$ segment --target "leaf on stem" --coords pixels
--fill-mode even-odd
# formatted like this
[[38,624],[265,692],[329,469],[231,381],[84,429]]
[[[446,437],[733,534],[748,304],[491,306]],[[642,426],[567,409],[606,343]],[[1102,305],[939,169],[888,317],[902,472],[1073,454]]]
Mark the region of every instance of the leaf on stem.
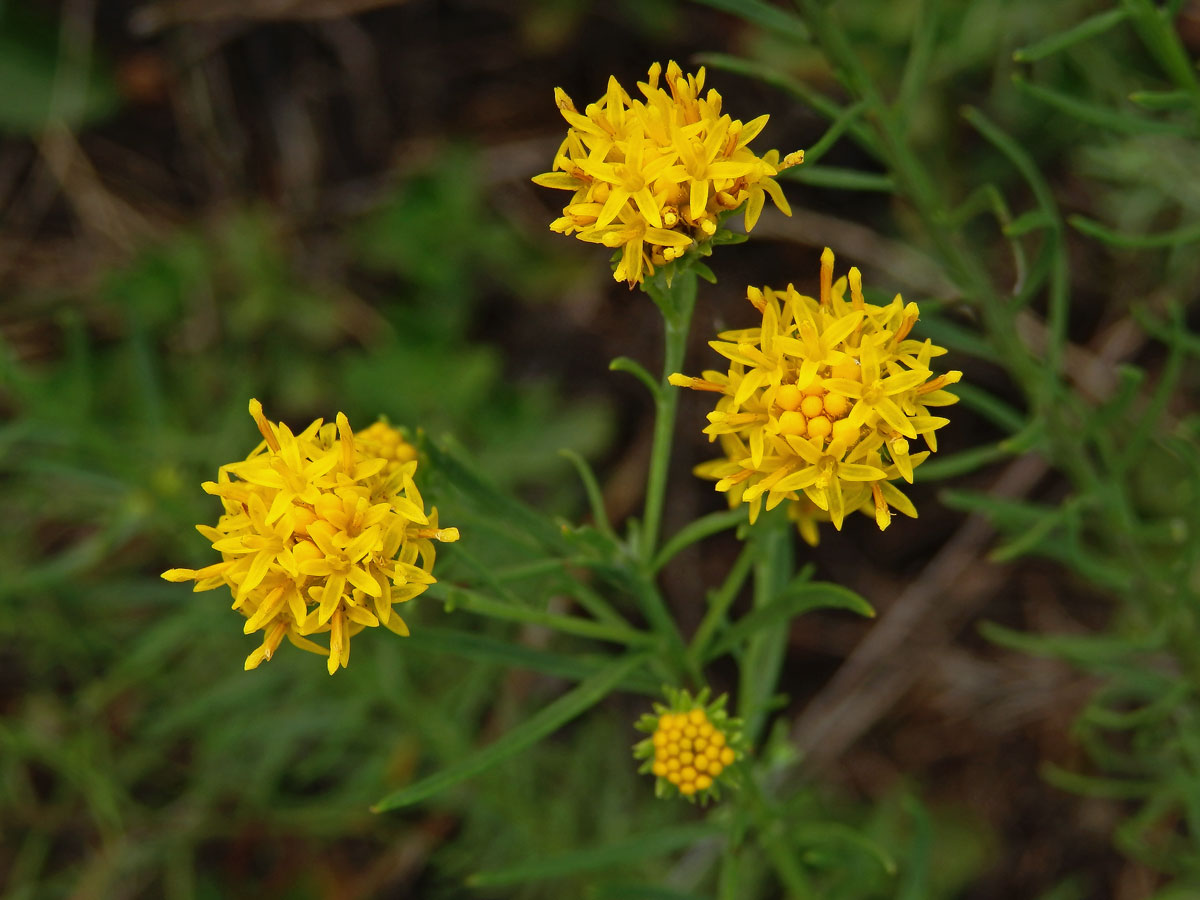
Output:
[[420,802],[487,770],[540,741],[602,700],[626,677],[648,658],[643,654],[635,654],[621,659],[588,679],[494,742],[441,771],[384,797],[371,810],[378,813]]
[[717,838],[723,834],[723,827],[711,824],[689,824],[636,835],[607,845],[535,859],[502,869],[477,873],[468,878],[468,884],[474,887],[496,887],[570,876],[586,872],[604,872],[623,865],[668,854],[691,846],[702,840]]
[[842,609],[870,618],[875,617],[875,610],[864,598],[847,588],[828,582],[806,582],[793,586],[782,592],[771,602],[754,610],[739,620],[718,638],[704,655],[706,662],[730,651],[749,638],[767,629],[773,629],[794,617],[818,609]]

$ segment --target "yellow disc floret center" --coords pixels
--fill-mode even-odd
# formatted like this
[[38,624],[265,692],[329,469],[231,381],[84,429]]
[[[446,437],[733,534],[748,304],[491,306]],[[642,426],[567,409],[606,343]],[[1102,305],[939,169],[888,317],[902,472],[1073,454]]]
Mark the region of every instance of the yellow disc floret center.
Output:
[[687,797],[711,787],[714,779],[735,760],[735,752],[726,745],[726,736],[710,722],[705,711],[698,708],[686,713],[667,713],[661,716],[652,738],[655,754],[652,771],[656,776],[665,778]]

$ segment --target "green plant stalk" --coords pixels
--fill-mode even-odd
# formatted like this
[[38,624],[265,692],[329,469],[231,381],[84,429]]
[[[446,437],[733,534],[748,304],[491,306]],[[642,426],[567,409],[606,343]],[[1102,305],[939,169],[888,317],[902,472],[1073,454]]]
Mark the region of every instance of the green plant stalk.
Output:
[[[787,647],[788,627],[754,634],[740,658],[739,673],[739,714],[745,721],[745,733],[752,743],[757,743],[766,724],[769,701],[777,686]],[[793,561],[790,529],[780,514],[760,521],[751,539],[754,546],[753,583],[753,608],[759,609],[768,605],[786,586],[791,575]]]
[[789,900],[814,900],[817,896],[807,876],[798,860],[798,855],[786,839],[786,830],[778,827],[783,824],[780,816],[771,807],[758,784],[748,773],[743,780],[745,802],[750,808],[755,839],[786,889]]
[[652,567],[657,548],[663,513],[678,403],[679,390],[668,383],[668,376],[682,369],[696,294],[697,274],[693,269],[683,268],[676,272],[672,283],[663,290],[647,282],[644,288],[663,312],[664,328],[664,354],[663,373],[655,393],[655,422],[643,520],[640,536],[639,556],[646,567]]

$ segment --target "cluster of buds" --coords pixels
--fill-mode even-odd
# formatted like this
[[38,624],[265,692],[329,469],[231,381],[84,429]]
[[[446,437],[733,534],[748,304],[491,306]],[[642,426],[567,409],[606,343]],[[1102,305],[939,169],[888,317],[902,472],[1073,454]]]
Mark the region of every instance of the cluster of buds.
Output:
[[790,216],[789,206],[773,175],[804,160],[800,151],[781,159],[775,150],[759,157],[747,146],[769,120],[766,114],[745,123],[721,112],[722,95],[711,89],[702,97],[705,69],[685,76],[676,62],[669,62],[661,87],[662,65],[654,63],[645,82],[637,83],[643,99],[634,99],[610,76],[606,95],[580,113],[565,92],[556,88],[556,104],[570,127],[550,171],[532,179],[541,186],[570,191],[572,197],[550,229],[621,251],[613,276],[633,287],[656,268],[681,256],[694,244],[704,244],[716,234],[721,216],[745,204],[745,227],[752,230],[769,195],[780,209]]
[[693,699],[687,691],[666,690],[669,704],[653,704],[654,714],[644,714],[634,727],[652,735],[634,746],[634,756],[644,761],[640,771],[656,776],[656,794],[661,797],[673,793],[705,802],[710,798],[719,798],[719,784],[728,778],[728,770],[746,753],[740,720],[730,718],[725,711],[725,695],[706,705],[708,688]]
[[[901,478],[911,484],[914,470],[937,448],[935,431],[949,422],[928,410],[955,403],[958,397],[944,389],[962,377],[957,370],[935,376],[928,364],[945,349],[909,336],[919,314],[916,303],[905,303],[898,294],[886,307],[865,302],[858,270],[833,281],[834,254],[827,248],[822,255],[819,299],[800,294],[791,284],[784,290],[748,288],[748,299],[762,317],[761,327],[720,333],[710,345],[730,362],[727,372],[707,371],[699,378],[673,374],[671,384],[720,394],[704,432],[721,443],[724,457],[698,466],[695,474],[716,480],[718,490],[728,493],[731,506],[747,502],[751,519],[787,500],[805,538],[815,544],[817,520],[830,520],[839,531],[847,513],[858,510],[874,516],[881,530],[889,525],[892,508],[915,518],[914,505],[892,482]],[[912,442],[920,437],[929,450],[915,451]]]

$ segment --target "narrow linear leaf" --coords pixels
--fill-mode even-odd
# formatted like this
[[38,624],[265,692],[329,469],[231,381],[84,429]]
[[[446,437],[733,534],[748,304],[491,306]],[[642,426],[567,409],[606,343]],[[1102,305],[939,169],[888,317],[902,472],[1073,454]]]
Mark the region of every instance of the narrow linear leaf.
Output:
[[1124,9],[1112,9],[1092,16],[1067,29],[1028,46],[1014,51],[1013,60],[1024,63],[1034,62],[1052,55],[1078,43],[1100,35],[1121,23],[1128,15]]
[[984,417],[1007,432],[1014,433],[1021,431],[1027,424],[1025,416],[1015,408],[986,391],[972,384],[961,383],[953,386],[953,391],[960,399],[961,403]]
[[1168,232],[1149,235],[1125,235],[1110,229],[1098,222],[1079,215],[1071,215],[1068,220],[1071,225],[1079,231],[1107,244],[1124,249],[1152,249],[1177,246],[1200,241],[1200,224],[1191,225]]
[[[605,667],[608,659],[586,655],[560,654],[521,645],[486,635],[446,628],[421,626],[414,639],[406,644],[406,649],[441,654],[454,654],[482,662],[526,669],[574,681],[582,681],[596,674]],[[657,680],[633,673],[619,684],[620,689],[652,696],[661,696],[661,686]]]
[[632,375],[644,384],[656,400],[660,397],[662,389],[657,380],[639,363],[628,357],[621,356],[612,360],[609,365],[610,371],[624,372]]
[[1109,799],[1135,799],[1145,797],[1153,793],[1156,787],[1155,783],[1130,780],[1118,780],[1084,775],[1066,770],[1052,763],[1045,763],[1040,768],[1041,775],[1048,782],[1058,788],[1091,797]]
[[439,583],[431,586],[425,596],[445,601],[448,610],[458,609],[502,620],[542,626],[576,636],[635,646],[649,646],[656,640],[653,636],[621,624],[595,621],[574,616],[552,613],[526,606],[519,606],[499,601],[462,587]]
[[978,631],[986,640],[1003,647],[1039,657],[1057,657],[1082,667],[1095,668],[1111,667],[1123,660],[1158,649],[1163,643],[1164,637],[1160,630],[1135,639],[1105,635],[1071,634],[1030,634],[1005,627],[990,621],[984,621],[978,624]]
[[[836,120],[843,112],[843,107],[803,82],[768,66],[726,54],[708,53],[696,56],[697,61],[711,67],[758,80],[796,98],[830,120]],[[881,160],[883,156],[874,134],[860,122],[855,121],[848,124],[847,131],[859,144]]]
[[491,744],[444,770],[386,796],[371,808],[377,813],[420,802],[487,770],[540,741],[602,700],[625,678],[647,659],[646,654],[635,654],[624,658],[584,681],[576,688],[559,698]]
[[895,875],[898,867],[892,855],[881,845],[856,829],[843,824],[832,822],[822,822],[792,827],[788,836],[799,846],[818,846],[833,843],[838,843],[858,848],[876,860],[882,870],[889,876]]
[[1150,0],[1121,0],[1121,5],[1128,13],[1134,27],[1153,58],[1177,86],[1187,91],[1197,112],[1200,113],[1200,86],[1193,62],[1183,44],[1173,21],[1165,18],[1157,6]]
[[821,609],[843,609],[871,619],[876,615],[873,607],[858,594],[842,586],[827,582],[806,582],[781,593],[770,603],[754,610],[739,620],[718,638],[704,656],[707,661],[726,653],[753,635],[776,626],[806,612]]
[[1053,507],[1017,500],[1005,499],[981,492],[960,490],[946,490],[941,493],[940,498],[942,502],[953,508],[986,515],[999,527],[1004,530],[1024,531],[1048,518],[1057,519],[1059,510],[1057,506]]
[[863,100],[842,110],[834,119],[826,131],[817,142],[805,150],[805,165],[812,167],[836,142],[846,131],[860,117],[868,106]]
[[992,444],[984,445],[949,456],[928,461],[915,470],[914,480],[918,482],[929,482],[947,479],[970,473],[999,460],[1010,458],[1012,454],[1005,441]]
[[608,845],[571,852],[525,862],[503,869],[477,873],[468,878],[468,884],[474,887],[495,887],[563,877],[585,872],[604,871],[640,860],[662,856],[690,846],[699,841],[720,836],[724,832],[720,826],[707,824],[694,824],[668,828],[631,837]]
[[439,441],[427,441],[424,448],[434,466],[470,504],[486,512],[497,521],[507,522],[510,528],[524,532],[543,546],[561,553],[568,551],[560,529],[549,519],[497,488],[473,466],[466,451],[449,437]]
[[1174,712],[1191,692],[1190,686],[1183,682],[1177,682],[1162,692],[1161,696],[1134,710],[1114,710],[1095,701],[1087,707],[1082,716],[1083,721],[1108,730],[1131,730],[1147,724],[1163,720]]
[[1043,210],[1038,209],[1026,212],[1002,228],[1003,233],[1009,238],[1020,237],[1035,231],[1052,227],[1056,224]]
[[797,42],[809,42],[810,34],[802,20],[779,7],[759,0],[693,0],[699,4],[730,13],[748,22]]
[[1123,134],[1140,135],[1155,133],[1186,134],[1191,130],[1180,124],[1146,118],[1129,111],[1116,110],[1111,107],[1088,102],[1058,91],[1026,81],[1022,76],[1013,75],[1014,86],[1023,93],[1081,121]]
[[[935,314],[924,314],[921,319],[922,336],[931,338],[936,343],[959,353],[964,353],[979,359],[996,362],[998,358],[995,350],[979,333],[961,325],[943,316]],[[956,385],[954,392],[959,392]]]
[[909,864],[901,876],[897,900],[922,900],[931,894],[930,872],[934,849],[934,831],[930,815],[923,805],[914,796],[906,796],[903,801],[904,808],[912,820],[913,834],[908,855]]
[[850,190],[893,192],[896,188],[894,180],[888,175],[830,166],[819,166],[809,167],[807,164],[791,168],[780,173],[779,177],[817,187]]
[[652,564],[652,568],[655,572],[682,550],[703,539],[738,525],[746,521],[745,511],[741,507],[731,510],[710,513],[686,525],[665,542]]
[[575,467],[584,486],[592,516],[598,530],[615,541],[616,536],[611,527],[604,504],[602,492],[592,468],[581,455],[572,450],[563,448],[558,452],[570,461]]
[[902,122],[913,118],[913,112],[928,82],[928,75],[939,24],[940,3],[922,0],[918,9],[909,53],[901,79],[895,106],[896,118]]
[[1134,103],[1144,108],[1157,111],[1186,109],[1192,105],[1192,98],[1187,92],[1180,90],[1174,91],[1139,91],[1131,93],[1129,99]]

